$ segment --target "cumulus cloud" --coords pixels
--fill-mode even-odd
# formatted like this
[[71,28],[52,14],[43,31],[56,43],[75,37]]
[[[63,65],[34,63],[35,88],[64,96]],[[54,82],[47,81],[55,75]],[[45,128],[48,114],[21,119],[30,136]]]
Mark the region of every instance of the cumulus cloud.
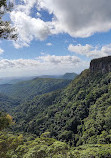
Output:
[[111,11],[110,7],[111,5],[111,1],[109,0],[108,0],[106,4],[106,0],[69,0],[55,0],[38,0],[41,8],[47,9],[49,12],[53,13],[55,17],[52,22],[52,24],[55,28],[54,32],[65,32],[69,34],[74,37],[86,37],[90,36],[96,32],[104,32],[109,30],[110,28],[111,30]]
[[49,34],[50,36],[50,31],[45,22],[38,18],[37,19],[33,18],[31,18],[31,17],[27,15],[23,12],[18,11],[18,12],[13,11],[11,14],[11,18],[13,21],[16,28],[17,28],[18,38],[17,42],[14,43],[16,48],[18,48],[24,46],[29,46],[30,41],[34,39],[44,40]]
[[111,44],[100,47],[100,48],[96,46],[96,47],[93,46],[88,44],[84,45],[84,46],[80,44],[76,45],[74,45],[70,44],[68,48],[68,50],[77,54],[83,55],[87,57],[93,58],[97,58],[106,56],[111,55]]
[[[19,0],[21,1],[17,2],[17,6],[15,2],[15,11],[18,11],[23,12],[28,15],[30,14],[31,10],[32,9],[35,4],[36,6],[37,0],[30,0],[32,1],[26,0]],[[12,0],[14,1],[16,0]],[[13,3],[14,3],[14,2],[13,1]]]
[[66,65],[69,64],[76,64],[80,62],[80,59],[78,57],[74,56],[56,56],[54,55],[50,56],[52,55],[49,55],[45,56],[41,56],[36,59],[42,63],[44,63],[45,61],[45,63],[60,64]]
[[[67,72],[75,72],[79,73],[83,70],[88,67],[89,63],[87,62],[82,61],[82,60],[75,56],[59,56],[51,55],[47,55],[45,56],[40,56],[35,59],[19,59],[15,60],[1,59],[0,62],[0,76],[16,76],[37,75],[41,75],[48,74],[46,75],[53,74],[63,74]],[[5,68],[5,72],[4,70]],[[85,66],[82,66],[83,65]]]
[[[88,37],[92,35],[97,32],[105,32],[111,29],[111,11],[110,7],[111,5],[111,1],[109,0],[98,0],[63,0],[30,0],[32,1],[26,0],[21,0],[19,5],[16,5],[15,9],[11,14],[11,18],[18,31],[19,35],[19,41],[16,47],[23,46],[28,46],[32,39],[38,39],[42,40],[46,38],[47,36],[60,33],[67,33],[73,37]],[[45,10],[49,12],[49,14],[53,13],[53,19],[49,21],[45,21],[41,20],[41,18],[38,14],[40,10]],[[38,17],[36,18],[32,17],[31,14],[31,10],[35,5],[37,9],[37,13]]]

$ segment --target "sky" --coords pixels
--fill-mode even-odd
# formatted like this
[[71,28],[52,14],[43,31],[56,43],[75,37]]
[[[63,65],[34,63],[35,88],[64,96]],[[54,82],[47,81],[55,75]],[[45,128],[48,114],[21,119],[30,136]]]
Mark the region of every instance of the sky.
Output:
[[111,55],[111,0],[103,0],[30,0],[18,0],[20,1],[9,0],[14,2],[14,9],[6,16],[11,20],[11,25],[16,28],[16,31],[18,35],[18,39],[15,41],[4,40],[0,40],[0,76],[3,77],[26,76],[55,75],[63,74],[69,72],[81,73],[85,69],[89,68],[90,61],[95,58],[97,58]]

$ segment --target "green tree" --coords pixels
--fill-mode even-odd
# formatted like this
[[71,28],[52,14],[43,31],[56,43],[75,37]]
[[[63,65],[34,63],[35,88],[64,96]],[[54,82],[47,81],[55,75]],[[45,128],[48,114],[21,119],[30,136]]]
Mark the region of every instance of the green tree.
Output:
[[0,0],[0,38],[3,39],[12,39],[10,40],[15,39],[17,39],[17,34],[15,32],[15,28],[11,26],[10,21],[6,21],[3,19],[3,15],[4,17],[10,10],[11,12],[11,10],[13,6],[14,5],[7,0]]
[[0,113],[0,130],[1,130],[8,127],[12,122],[12,118],[9,114],[5,114],[1,112]]

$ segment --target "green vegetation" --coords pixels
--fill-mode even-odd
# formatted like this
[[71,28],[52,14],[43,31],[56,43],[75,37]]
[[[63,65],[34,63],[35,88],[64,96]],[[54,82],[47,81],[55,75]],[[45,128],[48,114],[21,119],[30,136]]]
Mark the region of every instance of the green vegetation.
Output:
[[7,96],[0,93],[0,111],[2,111],[10,113],[10,111],[12,111],[14,107],[19,105],[20,104],[18,100],[17,99],[13,99]]
[[[70,80],[54,79],[45,79],[37,78],[30,81],[26,81],[19,83],[11,85],[9,84],[0,86],[0,92],[4,93],[0,95],[0,158],[111,158],[111,72],[102,74],[103,73],[96,72],[92,73],[88,70],[86,70],[74,80],[70,83]],[[12,6],[7,0],[0,0],[0,38],[7,39],[16,39],[15,29],[11,27],[9,21],[4,21],[3,16],[6,12],[10,10]],[[65,74],[63,79],[70,79],[69,74]],[[109,65],[107,70],[105,72],[111,71]],[[107,66],[107,61],[110,62],[110,58],[105,61]],[[98,63],[95,59],[92,63]],[[99,61],[106,60],[102,59],[97,60]],[[16,99],[12,99],[12,97]],[[4,113],[6,112],[10,114]],[[3,95],[6,94],[7,96]],[[17,101],[20,100],[21,102]]]
[[[0,158],[110,158],[111,156],[111,72],[102,74],[98,72],[92,73],[88,70],[85,70],[74,80],[64,89],[59,89],[61,86],[61,82],[64,84],[63,80],[47,79],[35,79],[30,81],[18,83],[18,88],[15,92],[18,92],[19,88],[19,94],[21,98],[25,98],[25,102],[20,103],[16,100],[12,99],[1,94],[0,97],[0,106],[2,110],[6,111],[12,115],[14,119],[8,114],[0,113]],[[28,90],[26,91],[21,91],[20,85],[22,85],[24,89],[21,90]],[[58,89],[57,87],[60,83],[60,87]],[[6,127],[10,127],[10,130]],[[15,95],[17,98],[17,93]],[[12,126],[9,125],[12,123]],[[36,90],[38,90],[36,94]]]
[[8,127],[12,122],[12,117],[8,114],[6,114],[2,112],[0,112],[0,131],[3,130],[3,129]]
[[35,78],[35,79],[27,81],[20,82],[15,84],[10,84],[0,85],[0,92],[5,94],[11,97],[16,98],[23,101],[24,100],[29,100],[33,98],[34,96],[39,95],[53,91],[59,89],[66,87],[70,82],[70,80],[54,79],[50,79],[46,78],[48,79]]
[[0,132],[0,157],[3,158],[94,158],[110,158],[111,156],[111,146],[110,144],[96,145],[93,144],[89,145],[84,145],[77,147],[71,147],[64,142],[57,141],[56,139],[51,138],[47,137],[49,136],[49,133],[48,132],[41,135],[40,137],[36,138],[34,137],[36,136],[27,135],[23,136],[22,134],[14,135],[11,133],[4,132]]
[[62,76],[60,77],[63,79],[73,80],[74,79],[78,76],[77,75],[76,73],[67,73]]
[[15,32],[15,28],[11,27],[10,22],[8,21],[4,21],[4,17],[3,19],[4,14],[5,14],[12,9],[13,5],[12,3],[7,0],[0,0],[0,39],[12,39],[10,40],[15,39],[17,39],[17,34]]
[[23,103],[21,106],[16,107],[13,114],[16,121],[15,131],[22,131],[26,132],[33,133],[39,136],[47,130],[51,133],[51,137],[53,137],[59,140],[68,142],[71,145],[78,146],[84,144],[106,144],[111,143],[111,135],[110,131],[111,127],[111,96],[111,72],[103,75],[98,73],[92,74],[86,69],[83,73],[70,83],[68,87],[61,91],[54,92],[47,94],[35,97],[32,101]]

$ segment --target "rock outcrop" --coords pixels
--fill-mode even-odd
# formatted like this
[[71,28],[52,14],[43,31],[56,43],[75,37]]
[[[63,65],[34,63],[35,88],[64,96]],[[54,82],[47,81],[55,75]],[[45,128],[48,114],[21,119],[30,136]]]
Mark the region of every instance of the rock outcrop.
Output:
[[90,72],[93,72],[91,73],[96,72],[106,73],[111,72],[111,56],[107,56],[109,57],[105,57],[97,59],[93,59],[90,64]]

